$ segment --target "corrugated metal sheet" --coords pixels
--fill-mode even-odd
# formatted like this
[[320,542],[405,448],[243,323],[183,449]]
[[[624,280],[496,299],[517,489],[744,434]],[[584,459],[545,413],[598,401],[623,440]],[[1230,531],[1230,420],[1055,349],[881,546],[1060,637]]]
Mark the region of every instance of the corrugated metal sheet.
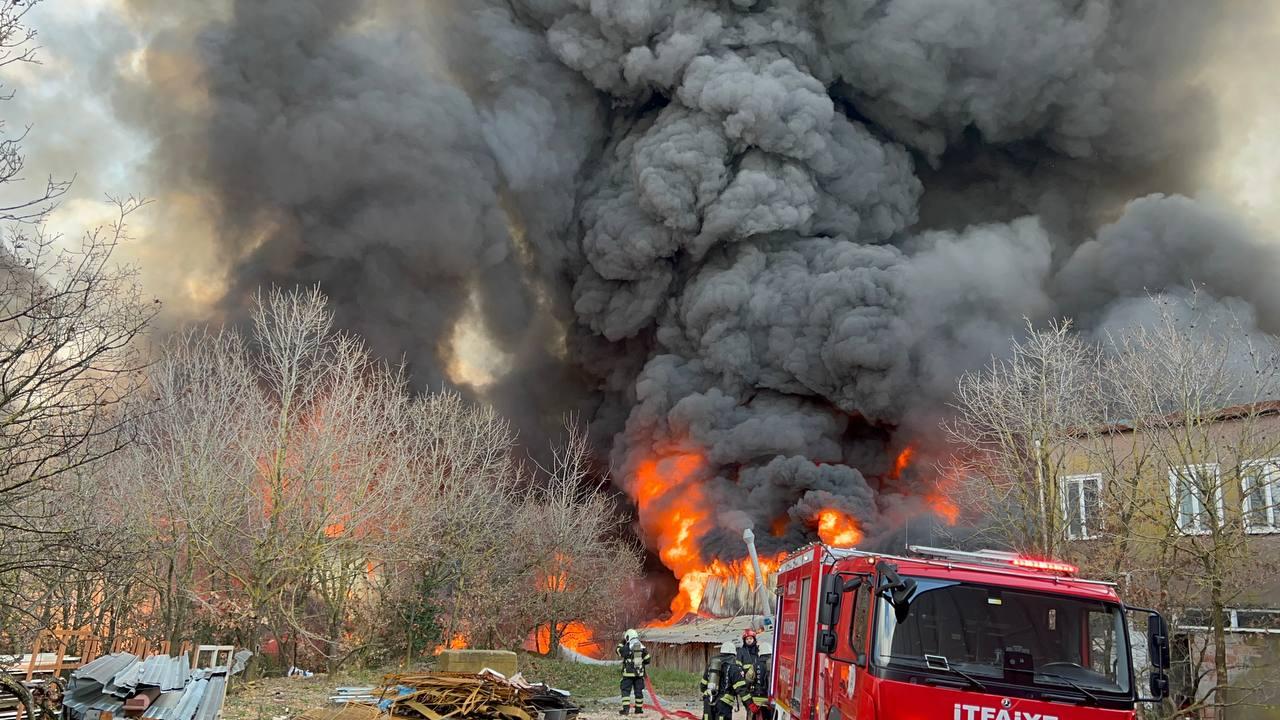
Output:
[[164,691],[179,690],[184,688],[190,675],[190,666],[188,656],[184,654],[177,657],[163,656],[158,655],[149,657],[143,662],[137,684],[143,686],[157,687]]
[[172,720],[193,720],[198,709],[209,687],[209,679],[201,679],[192,681],[183,693]]
[[213,676],[208,682],[208,687],[196,713],[195,720],[216,720],[222,708],[226,685],[226,676]]
[[179,691],[170,692],[162,693],[143,714],[142,717],[152,720],[171,720],[175,717],[177,709],[184,693]]
[[107,692],[123,698],[132,694],[136,689],[143,663],[136,661],[116,674],[106,687]]
[[[742,631],[749,627],[759,627],[762,616],[756,615],[746,615],[728,618],[706,618],[696,617],[670,626],[644,628],[639,630],[640,639],[645,643],[683,644],[696,643],[717,645],[726,641],[739,641]],[[759,633],[758,642],[772,642],[772,633]]]
[[[698,608],[699,612],[723,618],[756,614],[767,611],[769,606],[764,606],[759,590],[744,575],[732,578],[711,577],[707,582]],[[772,601],[776,587],[776,574],[770,573],[766,583],[766,596]]]
[[238,674],[244,670],[249,659],[253,656],[253,652],[244,648],[234,654],[230,673],[233,675]]
[[103,656],[73,671],[71,675],[72,679],[89,679],[101,686],[107,685],[117,674],[137,661],[137,657],[129,653],[120,652]]
[[63,706],[69,710],[75,717],[83,717],[87,711],[109,711],[117,715],[124,705],[124,699],[103,693],[101,686],[95,683],[91,683],[87,686],[82,686],[73,692],[69,692],[63,699]]
[[[175,657],[157,655],[141,660],[128,653],[117,653],[99,659],[74,672],[64,703],[72,719],[81,720],[91,711],[109,711],[118,716],[126,699],[136,694],[141,687],[156,688],[162,692],[141,716],[150,720],[215,720],[222,709],[227,683],[227,667],[192,669],[188,654]],[[233,662],[233,671],[239,671],[252,653],[237,654],[238,668]]]

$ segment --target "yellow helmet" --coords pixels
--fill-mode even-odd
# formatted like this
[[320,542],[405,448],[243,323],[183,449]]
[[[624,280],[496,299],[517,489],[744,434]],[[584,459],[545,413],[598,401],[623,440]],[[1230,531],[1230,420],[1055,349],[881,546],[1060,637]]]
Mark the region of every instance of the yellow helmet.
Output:
[[628,629],[624,635],[624,640],[629,642],[635,640],[639,639],[638,632],[634,629]]

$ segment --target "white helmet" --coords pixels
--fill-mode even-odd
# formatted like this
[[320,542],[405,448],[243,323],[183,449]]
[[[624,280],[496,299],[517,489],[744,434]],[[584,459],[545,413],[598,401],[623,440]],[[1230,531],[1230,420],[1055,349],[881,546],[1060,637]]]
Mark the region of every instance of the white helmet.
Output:
[[624,639],[628,642],[639,639],[638,631],[634,629],[628,629],[624,634]]
[[736,647],[732,641],[726,641],[721,644],[720,649],[720,653],[725,654],[736,654]]
[[759,644],[758,655],[763,656],[772,655],[772,647],[771,643],[766,641]]

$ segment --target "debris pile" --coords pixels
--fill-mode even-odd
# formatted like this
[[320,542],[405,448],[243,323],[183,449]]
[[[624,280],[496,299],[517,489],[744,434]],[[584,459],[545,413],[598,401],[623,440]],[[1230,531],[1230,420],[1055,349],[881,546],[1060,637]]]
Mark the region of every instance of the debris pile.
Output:
[[442,718],[504,718],[508,720],[534,720],[552,715],[564,718],[574,718],[580,709],[569,702],[567,693],[539,684],[529,684],[518,674],[508,678],[490,669],[477,674],[430,672],[386,676],[377,707],[388,715],[425,720],[438,720]]

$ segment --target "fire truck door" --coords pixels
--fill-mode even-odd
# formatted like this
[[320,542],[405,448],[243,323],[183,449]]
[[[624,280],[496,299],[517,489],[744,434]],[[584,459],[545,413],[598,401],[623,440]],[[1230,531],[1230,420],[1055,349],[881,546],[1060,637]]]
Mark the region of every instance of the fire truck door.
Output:
[[866,671],[870,648],[870,630],[873,611],[872,581],[868,578],[862,585],[844,596],[842,606],[842,618],[839,626],[838,651],[831,664],[833,672],[829,681],[831,706],[838,711],[840,720],[848,720],[868,714],[858,710],[866,698],[861,686],[866,680]]
[[800,606],[798,616],[799,623],[797,629],[797,651],[792,689],[791,705],[795,708],[804,708],[809,698],[808,677],[806,671],[810,669],[811,658],[813,651],[810,627],[812,623],[811,616],[810,587],[811,579],[806,577],[800,580]]

